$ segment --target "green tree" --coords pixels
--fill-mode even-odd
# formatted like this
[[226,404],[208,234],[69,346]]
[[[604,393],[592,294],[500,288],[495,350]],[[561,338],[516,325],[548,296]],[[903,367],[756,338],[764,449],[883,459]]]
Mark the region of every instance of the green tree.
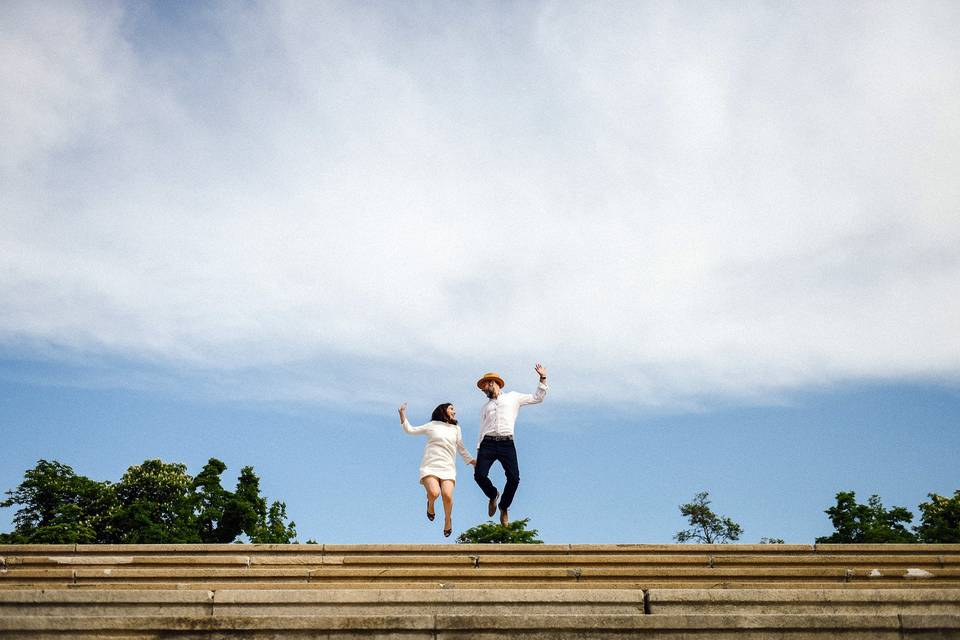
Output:
[[853,491],[836,493],[837,504],[825,510],[834,527],[834,533],[829,536],[817,537],[816,543],[907,543],[916,542],[916,537],[904,526],[912,521],[914,515],[904,507],[893,507],[887,511],[878,495],[872,495],[866,504],[858,504]]
[[679,531],[674,535],[674,539],[681,543],[692,541],[709,544],[720,544],[738,540],[742,532],[742,527],[729,517],[716,515],[710,508],[709,492],[701,492],[696,494],[691,502],[679,506],[682,515],[687,518],[691,528]]
[[108,483],[94,481],[84,476],[77,475],[71,467],[55,461],[39,460],[35,467],[25,472],[23,481],[16,489],[5,492],[9,497],[0,504],[0,508],[21,505],[14,517],[14,531],[8,534],[0,534],[0,543],[94,543],[109,542],[105,535],[106,526],[117,500],[113,487]]
[[960,543],[960,490],[956,490],[952,498],[941,496],[935,493],[927,494],[930,500],[919,505],[921,516],[921,522],[914,529],[920,542],[929,543]]
[[231,494],[222,487],[220,476],[226,468],[225,464],[217,459],[211,458],[191,483],[193,510],[196,516],[196,523],[201,541],[205,543],[228,543],[235,539],[238,532],[224,526],[223,517],[224,510]]
[[17,489],[7,492],[8,499],[0,503],[2,507],[21,506],[14,517],[15,529],[11,534],[0,534],[0,543],[214,543],[233,542],[243,533],[253,542],[288,543],[296,540],[295,523],[287,523],[286,503],[275,501],[267,508],[267,499],[260,495],[259,479],[250,466],[242,468],[235,493],[225,490],[220,479],[227,465],[212,457],[194,479],[183,464],[151,460],[129,467],[119,483],[97,482],[78,475],[67,465],[41,460],[34,469],[26,471],[24,480]]
[[[278,534],[266,537],[261,530],[270,524],[269,518],[272,512],[266,512],[266,500],[260,496],[260,480],[249,466],[243,468],[237,481],[237,489],[234,493],[224,489],[220,482],[220,476],[228,466],[215,458],[211,458],[193,481],[192,490],[193,509],[196,514],[201,542],[232,542],[242,533],[246,533],[252,542],[266,542],[259,538],[270,537],[270,542],[281,543],[290,542],[297,537],[295,528],[292,535],[284,537]],[[273,524],[274,529],[287,532],[294,524],[286,525],[283,521],[286,517],[286,505],[277,515],[280,519]]]
[[186,465],[179,463],[165,463],[157,458],[129,467],[115,487],[119,505],[111,524],[119,543],[148,543],[152,544],[175,543],[198,543],[202,541],[190,494],[194,479],[186,472]]
[[242,468],[238,482],[237,489],[225,512],[225,518],[243,531],[253,543],[290,543],[296,540],[295,522],[286,523],[286,504],[275,500],[268,509],[266,498],[261,496],[259,484],[260,480],[251,466]]
[[294,521],[286,524],[286,506],[284,502],[276,501],[272,502],[264,520],[258,522],[254,530],[248,534],[251,542],[258,543],[283,544],[295,541],[297,535]]
[[538,539],[538,530],[526,528],[529,522],[529,517],[511,522],[506,526],[495,524],[491,521],[474,526],[461,533],[456,540],[457,543],[517,543],[542,544],[542,540]]
[[252,466],[244,466],[241,470],[235,491],[228,498],[225,503],[222,518],[224,527],[239,533],[244,532],[250,537],[256,530],[258,526],[266,517],[266,500],[260,495],[259,478],[255,473]]

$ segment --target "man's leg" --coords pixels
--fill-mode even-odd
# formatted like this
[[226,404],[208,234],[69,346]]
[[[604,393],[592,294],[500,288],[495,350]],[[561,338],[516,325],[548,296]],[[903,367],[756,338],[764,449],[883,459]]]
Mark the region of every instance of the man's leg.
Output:
[[482,442],[477,454],[477,459],[474,472],[474,479],[488,499],[492,500],[496,499],[497,493],[497,489],[489,479],[488,476],[490,468],[497,457],[495,448],[493,443],[486,442]]
[[506,484],[499,505],[502,511],[509,509],[520,481],[520,475],[515,446],[513,441],[499,442],[499,452],[498,459],[502,464],[506,477]]

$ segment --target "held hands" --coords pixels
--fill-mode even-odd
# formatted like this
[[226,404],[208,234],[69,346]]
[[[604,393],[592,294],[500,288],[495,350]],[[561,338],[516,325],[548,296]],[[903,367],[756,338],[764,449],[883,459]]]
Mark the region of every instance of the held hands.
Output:
[[536,363],[535,370],[538,374],[541,382],[545,381],[547,374],[546,370],[540,363]]
[[466,464],[473,466],[476,466],[476,459],[474,459],[470,461]]

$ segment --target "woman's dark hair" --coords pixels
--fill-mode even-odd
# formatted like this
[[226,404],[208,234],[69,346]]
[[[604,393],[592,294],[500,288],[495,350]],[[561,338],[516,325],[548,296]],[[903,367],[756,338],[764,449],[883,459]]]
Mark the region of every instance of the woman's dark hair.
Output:
[[445,403],[436,407],[433,412],[431,419],[434,421],[439,421],[455,425],[459,424],[456,419],[449,419],[446,414],[447,408],[453,404],[451,403]]

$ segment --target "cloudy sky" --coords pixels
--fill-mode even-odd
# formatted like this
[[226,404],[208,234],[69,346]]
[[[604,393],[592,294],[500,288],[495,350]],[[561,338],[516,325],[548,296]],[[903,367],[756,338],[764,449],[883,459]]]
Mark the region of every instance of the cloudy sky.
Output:
[[[960,339],[960,6],[952,2],[652,3],[10,2],[0,5],[0,365],[2,428],[17,444],[17,455],[1,478],[11,488],[38,457],[56,457],[103,479],[148,456],[190,461],[224,453],[212,435],[188,447],[163,437],[141,450],[144,433],[190,425],[231,424],[252,444],[231,462],[285,470],[277,489],[302,512],[311,510],[282,447],[267,455],[256,443],[264,420],[278,419],[312,446],[354,427],[371,439],[351,452],[351,466],[332,453],[323,463],[340,477],[363,473],[404,444],[396,464],[415,476],[419,445],[392,431],[395,405],[406,399],[425,416],[441,400],[458,401],[466,433],[476,434],[476,376],[491,368],[532,389],[534,361],[547,364],[552,388],[548,403],[529,419],[549,442],[570,442],[544,462],[562,467],[586,450],[591,474],[603,474],[603,453],[627,437],[642,461],[655,427],[702,442],[682,425],[731,438],[733,462],[784,455],[791,439],[827,422],[842,431],[866,408],[888,406],[889,429],[916,428],[908,445],[918,461],[958,452]],[[915,507],[928,491],[953,492],[960,478],[921,464],[919,488],[899,500]],[[744,413],[791,427],[770,441],[741,429]],[[133,457],[101,467],[102,446],[118,436]],[[837,482],[829,478],[806,517],[817,527]],[[664,538],[673,512],[657,528],[621,534]],[[82,435],[60,454],[65,420]],[[398,526],[381,541],[409,541],[419,535]],[[330,528],[318,516],[315,536],[358,536]],[[836,454],[850,453],[863,439],[851,431]],[[861,493],[885,490],[866,470]],[[544,490],[544,505],[563,495],[563,486]],[[684,481],[671,505],[695,493]],[[889,441],[877,450],[891,455],[905,445]],[[466,474],[459,493],[479,494]],[[723,474],[708,464],[702,485]],[[736,486],[773,481],[747,475]],[[681,475],[666,459],[662,473]]]

